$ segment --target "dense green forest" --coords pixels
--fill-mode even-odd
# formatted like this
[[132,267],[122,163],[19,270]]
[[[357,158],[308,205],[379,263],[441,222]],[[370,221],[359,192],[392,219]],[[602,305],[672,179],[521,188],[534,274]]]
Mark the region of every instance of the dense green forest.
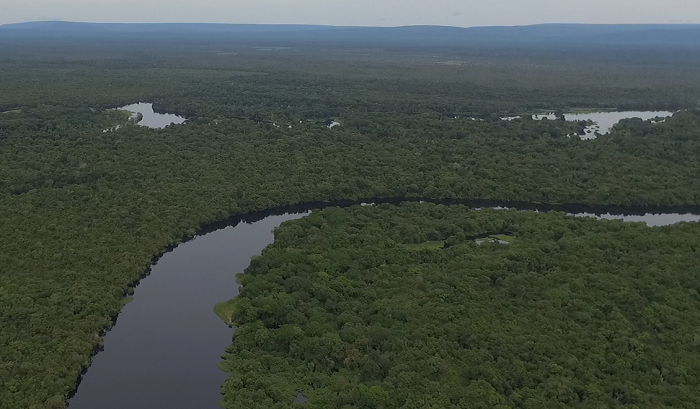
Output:
[[[470,210],[466,207],[411,203],[399,207],[390,205],[324,209],[300,220],[285,223],[275,231],[275,242],[238,277],[243,287],[239,296],[225,305],[237,330],[222,366],[233,373],[224,386],[226,408],[287,408],[299,392],[306,394],[308,408],[694,408],[700,406],[700,335],[695,324],[700,317],[697,226],[688,224],[653,229],[644,225],[520,211]],[[474,238],[502,234],[510,244],[476,243]]]
[[[561,54],[555,51],[382,49],[351,47],[329,50],[322,47],[272,48],[251,44],[180,44],[153,41],[126,45],[115,42],[14,41],[0,38],[0,297],[0,408],[63,408],[81,370],[90,364],[90,355],[121,306],[123,296],[156,256],[208,223],[256,210],[315,201],[374,198],[446,198],[630,206],[700,206],[700,110],[700,79],[696,74],[695,53],[666,51],[671,57],[651,61],[644,52],[622,54],[604,49]],[[684,109],[662,124],[626,120],[609,136],[590,141],[565,136],[580,132],[585,124],[560,121],[500,121],[499,116],[576,108]],[[152,101],[157,109],[186,115],[189,123],[157,130],[130,125],[111,133],[101,131],[124,122],[125,114],[109,109],[138,101]],[[332,119],[342,124],[328,130]]]

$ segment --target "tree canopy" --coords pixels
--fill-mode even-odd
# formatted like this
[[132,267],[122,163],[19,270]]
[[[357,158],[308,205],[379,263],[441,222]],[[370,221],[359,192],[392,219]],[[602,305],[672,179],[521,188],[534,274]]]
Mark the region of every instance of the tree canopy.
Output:
[[[700,206],[700,117],[696,51],[667,50],[653,62],[644,49],[621,54],[606,47],[563,53],[558,50],[493,48],[445,49],[391,49],[348,46],[333,51],[311,45],[280,49],[245,43],[193,41],[182,44],[157,37],[131,44],[91,39],[65,42],[59,39],[16,40],[0,37],[0,318],[0,408],[62,409],[81,372],[90,365],[90,357],[137,280],[159,254],[196,233],[204,225],[260,209],[318,201],[394,198],[466,199],[627,206]],[[572,108],[682,109],[664,123],[625,121],[610,135],[586,142],[576,137],[584,123],[528,119],[528,114]],[[111,109],[138,101],[154,103],[155,109],[187,116],[188,123],[155,130],[126,123],[126,114]],[[501,121],[503,115],[524,115],[525,120]],[[388,388],[366,392],[381,400]],[[629,396],[636,396],[632,388],[620,387]],[[329,129],[332,120],[342,124]]]
[[[287,408],[300,391],[307,397],[306,408],[693,408],[699,406],[700,336],[694,324],[700,317],[697,226],[688,224],[652,229],[643,224],[576,218],[559,213],[540,214],[520,211],[470,210],[465,207],[410,203],[398,207],[390,205],[324,209],[300,220],[287,222],[275,231],[275,242],[240,276],[241,294],[227,305],[237,332],[221,367],[233,373],[224,386],[226,408]],[[475,238],[499,234],[508,241],[476,243]]]

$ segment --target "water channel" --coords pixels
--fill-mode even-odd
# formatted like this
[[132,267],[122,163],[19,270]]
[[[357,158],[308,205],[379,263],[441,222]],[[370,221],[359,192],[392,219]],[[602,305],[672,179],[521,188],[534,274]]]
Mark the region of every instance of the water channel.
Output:
[[[166,254],[152,266],[151,274],[138,285],[133,301],[124,307],[115,326],[105,337],[104,350],[93,357],[93,363],[85,375],[74,397],[69,400],[70,409],[154,409],[158,408],[179,409],[216,409],[221,398],[220,387],[227,375],[217,367],[222,355],[230,344],[233,331],[213,313],[213,306],[238,294],[238,285],[235,280],[235,275],[244,271],[252,257],[273,242],[273,229],[284,221],[301,218],[312,208],[322,206],[310,205],[290,212],[270,213],[249,217],[256,221],[248,222],[234,221],[207,229],[208,232],[180,245]],[[685,221],[700,221],[700,214],[678,213],[625,215],[621,214],[583,212],[571,211],[573,215],[644,222],[651,226],[667,225]]]
[[151,274],[138,285],[133,301],[124,307],[114,328],[105,336],[104,350],[93,357],[93,363],[79,386],[77,394],[68,402],[71,409],[154,409],[158,408],[179,409],[216,409],[221,398],[220,387],[227,375],[218,368],[220,357],[230,344],[233,332],[213,311],[213,305],[239,294],[235,274],[244,271],[252,257],[273,241],[272,229],[285,221],[302,217],[306,213],[294,213],[267,217],[253,223],[241,223],[208,233],[182,244],[162,257],[152,268]]

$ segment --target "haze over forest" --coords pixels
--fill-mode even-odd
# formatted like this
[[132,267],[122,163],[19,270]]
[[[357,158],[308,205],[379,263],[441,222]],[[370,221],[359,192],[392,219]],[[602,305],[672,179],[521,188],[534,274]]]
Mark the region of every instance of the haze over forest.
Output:
[[700,4],[693,0],[673,0],[662,2],[655,0],[604,0],[574,1],[534,0],[525,2],[514,0],[477,1],[469,0],[384,0],[380,1],[360,0],[350,2],[313,0],[289,1],[280,0],[242,1],[202,0],[195,2],[180,0],[175,1],[159,0],[125,0],[118,2],[103,0],[4,0],[0,6],[0,24],[33,21],[61,20],[69,21],[116,22],[203,22],[261,24],[316,24],[350,26],[396,26],[413,25],[478,26],[523,25],[546,23],[630,24],[684,24],[700,22]]
[[700,25],[686,24],[662,25],[610,25],[554,24],[508,27],[480,27],[468,28],[429,26],[385,27],[343,27],[316,25],[257,25],[177,23],[141,23],[137,24],[117,23],[33,22],[0,26],[0,38],[21,38],[41,40],[80,39],[102,39],[111,41],[120,38],[126,41],[162,41],[168,39],[176,39],[184,43],[205,42],[209,44],[232,42],[262,42],[287,45],[318,44],[350,45],[367,44],[381,45],[388,44],[410,47],[432,46],[441,47],[463,47],[493,44],[503,45],[528,44],[532,46],[580,46],[585,45],[608,46],[649,46],[700,47]]

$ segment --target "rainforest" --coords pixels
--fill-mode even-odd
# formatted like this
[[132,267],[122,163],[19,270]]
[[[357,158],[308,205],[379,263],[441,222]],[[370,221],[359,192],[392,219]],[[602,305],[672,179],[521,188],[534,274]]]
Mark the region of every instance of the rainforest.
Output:
[[[325,37],[301,30],[288,33],[161,28],[135,32],[48,23],[23,29],[0,25],[0,408],[64,409],[119,314],[158,256],[232,218],[292,205],[376,202],[376,206],[328,208],[277,228],[274,242],[240,277],[241,295],[216,307],[236,330],[219,366],[229,373],[218,398],[225,408],[290,407],[300,392],[307,407],[372,408],[501,407],[526,408],[574,407],[689,408],[698,407],[699,335],[693,326],[699,306],[698,223],[649,228],[643,224],[572,218],[560,212],[494,211],[477,207],[560,209],[575,205],[596,212],[700,212],[700,50],[694,42],[676,41],[669,30],[663,43],[631,39],[627,27],[603,44],[590,35],[587,40],[491,37],[396,29],[379,39],[373,31],[329,32]],[[566,112],[625,111],[671,111],[672,116],[655,120],[623,119],[607,135],[584,139],[587,121],[565,121]],[[121,106],[150,102],[155,112],[180,115],[187,121],[158,129],[141,126]],[[509,243],[473,241],[494,235]],[[451,206],[400,201],[462,203]],[[532,114],[551,114],[551,119],[534,120]]]
[[[683,255],[697,251],[699,241],[691,224],[651,229],[642,224],[521,211],[472,210],[459,206],[408,203],[398,207],[390,205],[324,209],[298,221],[284,223],[275,234],[275,244],[264,251],[238,279],[243,285],[241,294],[226,306],[237,329],[223,366],[232,373],[224,385],[226,408],[289,407],[280,403],[300,390],[308,396],[307,407],[408,408],[493,408],[696,407],[700,402],[697,396],[700,336],[692,324],[698,317],[698,282],[694,259]],[[497,234],[501,242],[482,242],[476,238]]]

